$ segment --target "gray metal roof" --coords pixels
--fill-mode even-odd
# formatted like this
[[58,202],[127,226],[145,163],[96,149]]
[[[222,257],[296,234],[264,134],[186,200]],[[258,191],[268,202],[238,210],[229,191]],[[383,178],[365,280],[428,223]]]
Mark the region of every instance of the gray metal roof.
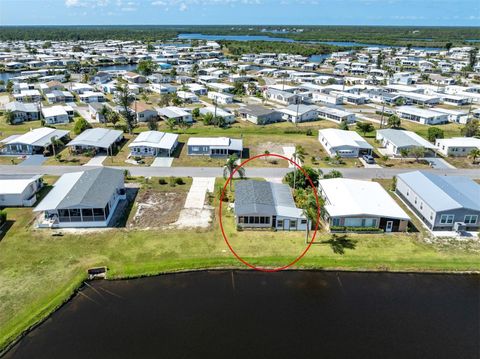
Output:
[[34,211],[41,211],[72,208],[104,208],[116,189],[117,184],[123,180],[123,171],[116,169],[104,167],[80,172],[75,172],[64,174],[58,179],[53,188],[35,209]]
[[387,139],[396,146],[400,148],[403,147],[415,147],[434,148],[435,146],[430,143],[417,134],[413,132],[409,131],[394,129],[381,129],[377,130],[377,134],[379,134],[383,137]]
[[480,211],[480,185],[469,178],[460,176],[439,176],[429,172],[421,171],[415,171],[413,172],[399,174],[398,177],[420,196],[426,204],[436,211],[442,211],[461,208],[468,208],[476,211]]
[[36,104],[32,103],[24,103],[16,101],[8,103],[5,105],[5,109],[14,112],[39,112],[38,106]]
[[108,148],[123,136],[123,132],[119,130],[115,130],[103,128],[91,128],[93,129],[88,129],[83,132],[74,139],[67,144],[67,146],[88,146],[102,148]]
[[235,183],[235,211],[236,215],[275,215],[291,217],[303,217],[302,210],[296,207],[291,191],[288,185],[262,181],[249,180],[241,181]]
[[238,109],[239,114],[240,113],[244,113],[249,115],[258,117],[268,115],[276,111],[260,105],[248,105]]

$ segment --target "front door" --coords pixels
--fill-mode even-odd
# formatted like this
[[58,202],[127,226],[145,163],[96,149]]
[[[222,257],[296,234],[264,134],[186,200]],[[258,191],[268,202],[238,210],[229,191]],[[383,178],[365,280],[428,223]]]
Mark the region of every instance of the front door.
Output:
[[386,225],[385,231],[388,232],[392,232],[393,226],[393,221],[388,221],[387,220]]

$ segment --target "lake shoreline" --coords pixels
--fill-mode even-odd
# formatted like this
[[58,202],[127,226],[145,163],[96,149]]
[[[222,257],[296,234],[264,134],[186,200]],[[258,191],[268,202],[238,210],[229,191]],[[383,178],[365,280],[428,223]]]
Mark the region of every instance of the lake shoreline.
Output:
[[[16,337],[10,342],[0,349],[0,358],[4,357],[7,353],[27,335],[50,318],[55,313],[70,302],[85,288],[89,286],[88,283],[97,281],[100,279],[89,280],[86,273],[78,279],[66,285],[67,287],[55,296],[59,300],[53,300],[45,304],[38,314],[32,316],[31,318],[39,317],[38,319],[17,334],[12,334]],[[417,275],[427,275],[438,276],[442,275],[471,276],[475,277],[480,275],[480,271],[422,270],[368,269],[364,269],[343,267],[331,268],[312,267],[304,268],[300,267],[298,268],[288,268],[279,272],[308,272],[331,273],[384,274]],[[141,273],[137,275],[121,275],[108,277],[108,271],[105,281],[123,281],[164,276],[175,274],[183,274],[205,272],[226,272],[230,271],[268,273],[246,268],[242,265],[238,266],[220,266],[192,268],[174,268],[158,271]],[[269,272],[273,275],[277,272]],[[271,269],[268,266],[264,269]]]

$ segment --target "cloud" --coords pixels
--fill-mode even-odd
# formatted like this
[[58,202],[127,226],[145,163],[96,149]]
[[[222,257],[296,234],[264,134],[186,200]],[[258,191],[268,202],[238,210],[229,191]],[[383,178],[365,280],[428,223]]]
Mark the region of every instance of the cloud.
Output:
[[109,4],[110,0],[65,0],[65,6],[70,7],[77,7],[90,8],[105,7]]
[[164,8],[162,10],[167,10],[170,8],[176,8],[180,11],[185,11],[191,6],[219,6],[223,5],[229,6],[233,6],[237,4],[242,5],[255,5],[262,4],[264,0],[155,0],[151,2],[151,5]]

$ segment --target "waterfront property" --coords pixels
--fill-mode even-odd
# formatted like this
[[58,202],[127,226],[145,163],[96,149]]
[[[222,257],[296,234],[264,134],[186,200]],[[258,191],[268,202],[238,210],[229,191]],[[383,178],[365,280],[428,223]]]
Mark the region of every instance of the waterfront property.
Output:
[[322,215],[323,219],[331,230],[338,230],[349,229],[355,231],[356,228],[370,228],[374,231],[380,229],[386,232],[393,232],[406,231],[410,219],[409,217],[379,183],[360,180],[338,178],[319,180],[318,191],[325,201],[324,211]]
[[362,155],[371,154],[373,149],[371,145],[356,132],[330,128],[328,129],[319,130],[319,141],[330,156],[351,157],[358,157]]
[[69,130],[58,130],[54,128],[42,127],[32,130],[22,135],[12,135],[0,141],[0,144],[4,144],[1,150],[1,154],[14,155],[22,155],[43,154],[51,145],[53,139],[64,141],[68,138]]
[[123,171],[110,168],[98,168],[85,171],[68,173],[63,175],[58,179],[53,188],[34,210],[40,213],[37,225],[42,228],[94,227],[107,227],[120,200],[126,199]]
[[235,202],[234,207],[237,227],[245,229],[266,229],[294,231],[299,230],[306,230],[309,224],[307,219],[302,209],[296,207],[289,185],[264,181],[244,180],[235,183]]
[[178,135],[176,134],[154,131],[143,131],[127,146],[130,148],[130,156],[164,156],[171,157],[178,144]]
[[112,151],[115,145],[119,144],[123,139],[123,132],[119,130],[108,129],[99,127],[95,128],[87,129],[67,144],[73,151],[78,153],[92,150],[96,152],[100,152],[104,151],[108,154],[112,154]]
[[437,231],[466,230],[477,230],[480,226],[479,218],[480,216],[480,185],[467,177],[457,176],[441,176],[431,173],[423,171],[415,171],[397,175],[396,192],[421,219],[430,230]]
[[471,151],[475,149],[480,149],[480,139],[472,137],[456,137],[454,138],[440,139],[436,139],[435,144],[436,150],[445,156],[461,157],[468,156]]
[[188,155],[203,155],[215,157],[222,157],[236,154],[240,158],[242,157],[243,147],[243,139],[233,139],[226,137],[190,137],[187,143],[187,151]]
[[36,194],[43,184],[41,175],[0,175],[0,208],[12,206],[32,206],[36,201]]
[[376,131],[376,138],[381,144],[384,149],[385,154],[392,156],[401,156],[403,152],[418,147],[433,151],[435,148],[435,146],[417,134],[411,131],[402,130],[394,129],[382,129]]

